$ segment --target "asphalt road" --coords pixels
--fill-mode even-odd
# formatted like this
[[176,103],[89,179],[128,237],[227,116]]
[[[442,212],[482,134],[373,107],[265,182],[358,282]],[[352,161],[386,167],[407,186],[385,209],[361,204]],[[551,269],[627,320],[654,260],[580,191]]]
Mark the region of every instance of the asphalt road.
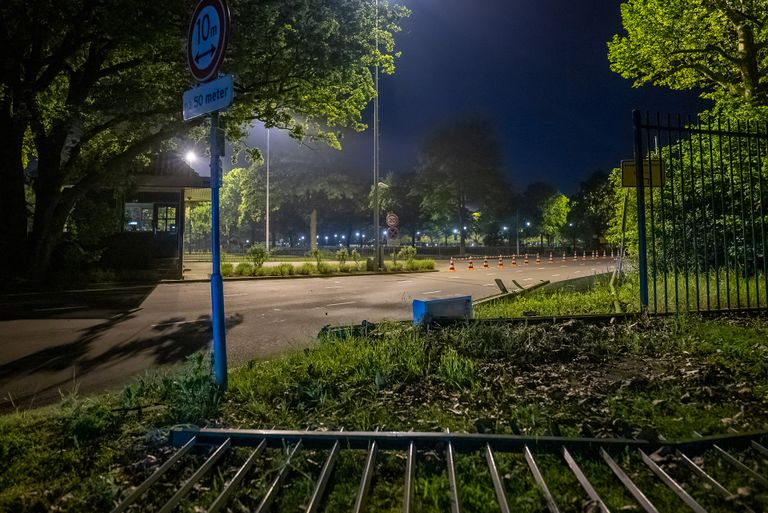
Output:
[[[210,345],[210,289],[208,283],[165,283],[156,286],[61,293],[6,296],[0,298],[0,409],[22,408],[49,403],[74,390],[81,394],[95,393],[119,387],[148,369],[179,364],[190,354]],[[475,261],[476,270],[468,272],[466,262],[457,262],[457,272],[447,272],[447,264],[440,264],[440,272],[432,273],[270,280],[226,281],[224,287],[228,352],[231,366],[254,359],[267,359],[285,351],[310,346],[324,325],[358,324],[362,321],[403,320],[410,318],[412,300],[470,295],[476,299],[499,293],[494,279],[501,278],[511,291],[514,287],[512,279],[526,287],[543,280],[560,281],[608,271],[613,263],[607,259],[596,261],[561,262],[510,266],[508,260],[505,268],[482,269],[482,262]]]

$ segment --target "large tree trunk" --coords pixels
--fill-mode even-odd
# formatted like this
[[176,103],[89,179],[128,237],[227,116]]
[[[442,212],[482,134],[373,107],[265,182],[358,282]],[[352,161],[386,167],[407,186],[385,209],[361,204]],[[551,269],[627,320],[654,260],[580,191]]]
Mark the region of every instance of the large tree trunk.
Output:
[[27,207],[25,198],[24,179],[24,172],[22,164],[22,154],[24,127],[14,123],[10,115],[10,106],[6,104],[0,113],[0,277],[7,275],[14,275],[18,276],[20,267],[27,261]]

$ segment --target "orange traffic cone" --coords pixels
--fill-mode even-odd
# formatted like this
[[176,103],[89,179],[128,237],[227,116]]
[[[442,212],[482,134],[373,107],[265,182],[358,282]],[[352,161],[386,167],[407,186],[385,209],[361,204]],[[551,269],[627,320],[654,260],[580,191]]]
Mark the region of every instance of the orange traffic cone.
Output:
[[517,265],[516,259],[516,255],[513,255],[512,257],[512,261],[511,265],[514,267],[518,266]]
[[529,260],[527,252],[525,255],[524,264],[525,265],[529,265]]
[[471,256],[469,256],[468,270],[474,270],[474,268],[473,261]]
[[603,253],[603,258],[604,260],[607,256],[606,250],[604,250]]
[[592,260],[596,260],[597,258],[597,251],[595,250],[593,250],[592,256]]
[[564,263],[567,262],[567,258],[565,250],[563,253],[562,260]]
[[583,250],[582,261],[586,261],[586,250]]
[[536,262],[537,264],[541,264],[540,254],[538,253],[537,252],[536,258]]
[[503,258],[502,255],[499,255],[498,263],[498,267],[501,268],[505,267],[504,266]]
[[573,260],[575,263],[578,259],[577,253],[575,250],[573,256]]
[[548,263],[551,264],[553,264],[554,263],[553,254],[554,253],[550,252]]
[[449,271],[454,272],[455,272],[454,258],[452,257],[451,256],[450,262]]
[[486,255],[484,258],[483,268],[486,269],[490,268],[489,267],[488,263],[488,259]]

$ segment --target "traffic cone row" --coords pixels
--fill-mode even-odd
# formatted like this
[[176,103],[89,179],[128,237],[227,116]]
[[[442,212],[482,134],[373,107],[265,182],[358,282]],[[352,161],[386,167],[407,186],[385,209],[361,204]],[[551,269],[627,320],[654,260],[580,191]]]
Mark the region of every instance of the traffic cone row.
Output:
[[549,257],[548,263],[551,264],[553,264],[554,263],[553,254],[554,253],[550,252]]
[[518,266],[517,265],[516,259],[516,255],[513,255],[512,257],[512,261],[511,265],[514,267]]
[[489,267],[488,263],[488,259],[486,255],[484,258],[483,268],[486,269],[490,268]]
[[529,265],[529,260],[527,252],[525,255],[524,264],[525,265]]
[[504,266],[503,258],[502,255],[499,255],[498,263],[498,267],[501,268],[505,267]]
[[468,270],[474,270],[474,267],[472,258],[471,256],[469,257]]
[[536,264],[541,264],[540,254],[538,253],[537,252],[536,259]]
[[562,262],[565,263],[567,262],[567,258],[566,253],[564,250],[562,258]]
[[449,271],[454,272],[455,272],[454,258],[452,257],[451,256],[450,263]]

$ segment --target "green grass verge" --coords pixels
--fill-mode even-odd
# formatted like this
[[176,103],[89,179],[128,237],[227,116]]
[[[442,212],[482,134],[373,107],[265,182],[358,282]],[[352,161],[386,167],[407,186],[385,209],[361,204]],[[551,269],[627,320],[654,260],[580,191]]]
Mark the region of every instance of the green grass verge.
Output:
[[[313,347],[269,361],[254,361],[230,372],[230,390],[222,396],[209,384],[207,362],[198,354],[180,374],[148,374],[125,388],[121,394],[83,399],[69,398],[58,406],[0,416],[0,511],[106,511],[123,492],[153,471],[171,452],[164,442],[169,426],[188,423],[255,428],[385,430],[451,431],[634,437],[658,433],[670,438],[689,437],[694,430],[707,434],[768,428],[768,325],[764,319],[708,320],[681,318],[595,326],[579,322],[525,326],[520,324],[470,325],[426,334],[409,327],[385,326],[366,338],[324,339]],[[416,511],[445,511],[449,509],[443,457],[439,448],[420,456],[416,478]],[[495,501],[487,469],[480,454],[457,457],[463,511],[489,511]],[[378,460],[368,511],[395,511],[401,509],[403,459],[384,452]],[[275,511],[297,511],[306,502],[325,455],[308,450],[293,462],[291,478],[275,504]],[[513,511],[542,511],[543,503],[520,456],[499,455],[499,461]],[[324,511],[350,511],[365,454],[351,452],[339,460]],[[542,471],[564,511],[582,511],[586,498],[559,457],[541,458]],[[650,475],[633,453],[616,455],[629,474],[646,489],[661,511],[680,511],[683,505]],[[233,503],[233,511],[254,509],[285,453],[273,449],[253,472],[246,494]],[[177,511],[195,511],[192,501],[212,498],[248,454],[235,450],[217,470],[206,477]],[[605,468],[576,456],[613,511],[633,505]],[[138,505],[136,511],[153,511],[174,492],[173,483],[191,473],[191,463]],[[733,490],[750,482],[719,463],[708,468]],[[758,512],[768,507],[766,492],[758,487],[741,491],[741,499]],[[717,502],[703,487],[690,489],[711,512],[726,511],[733,503]],[[202,461],[199,454],[190,463]]]

